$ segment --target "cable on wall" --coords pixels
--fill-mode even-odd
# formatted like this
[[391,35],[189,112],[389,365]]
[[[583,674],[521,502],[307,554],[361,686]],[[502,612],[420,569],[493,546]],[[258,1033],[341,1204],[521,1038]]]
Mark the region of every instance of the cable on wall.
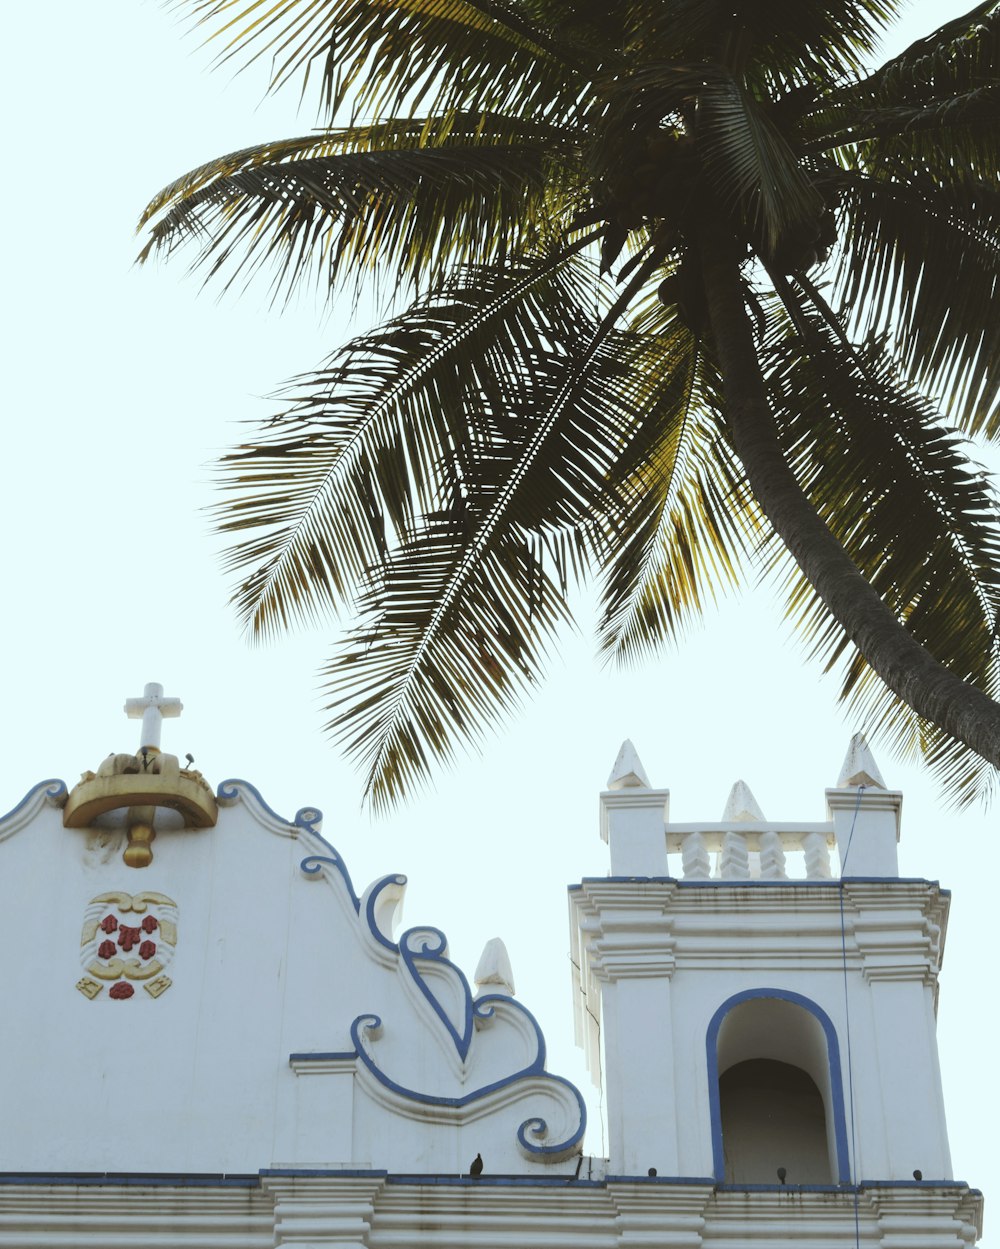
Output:
[[842,857],[839,887],[839,901],[841,934],[846,1050],[848,1082],[848,1094],[851,1135],[851,1154],[850,1158],[851,1180],[854,1194],[855,1249],[860,1249],[860,1230],[859,1197],[857,1174],[857,1140],[855,1116],[855,1100],[853,1075],[846,932],[844,879],[862,796],[866,786],[859,784],[846,846]]

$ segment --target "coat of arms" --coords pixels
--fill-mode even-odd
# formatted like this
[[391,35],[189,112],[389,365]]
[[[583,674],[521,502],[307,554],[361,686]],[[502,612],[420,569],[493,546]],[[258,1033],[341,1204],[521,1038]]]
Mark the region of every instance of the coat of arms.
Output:
[[177,906],[168,896],[150,891],[132,895],[122,891],[111,891],[97,896],[87,905],[81,937],[81,956],[86,975],[77,982],[77,989],[90,999],[96,998],[108,986],[110,999],[125,1000],[133,997],[139,985],[154,999],[163,993],[173,981],[164,973],[173,956],[177,938]]

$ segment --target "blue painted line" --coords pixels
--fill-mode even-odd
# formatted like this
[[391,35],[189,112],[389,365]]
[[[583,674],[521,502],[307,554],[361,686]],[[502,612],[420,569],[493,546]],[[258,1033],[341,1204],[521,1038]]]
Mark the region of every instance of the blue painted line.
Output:
[[14,807],[0,818],[0,825],[10,819],[35,798],[39,792],[45,791],[49,798],[56,799],[68,794],[68,790],[65,782],[58,778],[51,778],[35,784]]
[[[463,1062],[467,1059],[473,1033],[473,1000],[469,983],[463,972],[446,957],[447,938],[441,930],[433,927],[422,926],[405,931],[400,939],[399,950],[410,976],[443,1024]],[[462,1032],[458,1031],[433,989],[422,973],[419,963],[424,962],[443,969],[457,977],[463,1000]],[[429,935],[434,943],[418,939],[424,934]],[[419,944],[419,948],[414,948],[410,943]]]
[[379,1169],[319,1168],[262,1168],[258,1175],[262,1177],[303,1177],[328,1178],[333,1177],[356,1178],[386,1178],[388,1174],[387,1170]]
[[131,1173],[100,1172],[1,1172],[0,1184],[15,1185],[19,1184],[80,1187],[85,1186],[166,1187],[190,1188],[219,1187],[252,1188],[259,1187],[259,1176],[250,1174],[206,1173]]
[[447,1097],[424,1093],[399,1085],[377,1066],[361,1040],[361,1031],[377,1031],[381,1026],[381,1019],[373,1014],[358,1016],[351,1025],[351,1036],[356,1045],[359,1058],[374,1078],[387,1088],[408,1100],[424,1105],[461,1108],[499,1089],[508,1087],[529,1077],[564,1086],[572,1093],[580,1114],[580,1126],[567,1140],[553,1144],[536,1144],[537,1140],[545,1139],[547,1123],[539,1117],[529,1118],[517,1128],[517,1138],[527,1153],[544,1156],[570,1151],[582,1140],[586,1126],[586,1107],[582,1096],[573,1084],[563,1077],[544,1071],[544,1040],[537,1022],[527,1009],[503,995],[488,995],[476,1000],[477,1007],[484,1007],[494,1000],[500,1000],[513,1006],[526,1016],[535,1028],[539,1043],[535,1059],[530,1065],[504,1078],[483,1086],[459,1097]]
[[684,1185],[717,1187],[717,1182],[714,1177],[694,1176],[650,1176],[646,1174],[641,1175],[616,1174],[605,1176],[608,1184],[618,1183],[677,1186]]
[[357,1051],[316,1052],[294,1052],[289,1055],[289,1063],[294,1061],[301,1062],[307,1062],[312,1061],[316,1062],[338,1060],[356,1060],[358,1056]]
[[249,782],[239,778],[230,778],[217,785],[216,798],[221,801],[234,801],[240,796],[239,789],[244,788],[251,794],[261,807],[276,820],[293,827],[295,822],[286,819],[278,813],[266,802],[257,788]]
[[406,1186],[522,1188],[606,1188],[604,1181],[577,1178],[572,1175],[552,1176],[490,1175],[485,1174],[477,1178],[465,1175],[390,1174],[386,1183],[393,1185]]

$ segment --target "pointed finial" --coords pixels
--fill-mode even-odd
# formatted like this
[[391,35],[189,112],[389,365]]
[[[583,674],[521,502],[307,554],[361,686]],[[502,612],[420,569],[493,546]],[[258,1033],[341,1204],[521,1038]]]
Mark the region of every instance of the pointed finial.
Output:
[[513,975],[509,956],[504,943],[501,938],[492,938],[486,942],[474,975],[474,980],[478,989],[488,985],[491,991],[513,996],[515,992]]
[[876,764],[864,734],[859,732],[852,737],[841,770],[838,782],[838,788],[852,788],[860,786],[886,789],[887,787]]
[[721,818],[723,823],[734,822],[764,822],[766,818],[749,787],[744,781],[738,780],[732,787]]
[[652,788],[641,761],[631,740],[626,739],[620,749],[607,782],[607,789],[613,791],[629,788]]

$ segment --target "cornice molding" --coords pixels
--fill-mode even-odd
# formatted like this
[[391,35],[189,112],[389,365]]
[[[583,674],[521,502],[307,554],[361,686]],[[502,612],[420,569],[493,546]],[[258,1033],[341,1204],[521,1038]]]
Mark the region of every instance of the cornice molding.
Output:
[[30,824],[45,807],[64,808],[68,797],[68,791],[64,780],[53,778],[38,783],[29,790],[17,805],[0,818],[0,842],[14,835]]

